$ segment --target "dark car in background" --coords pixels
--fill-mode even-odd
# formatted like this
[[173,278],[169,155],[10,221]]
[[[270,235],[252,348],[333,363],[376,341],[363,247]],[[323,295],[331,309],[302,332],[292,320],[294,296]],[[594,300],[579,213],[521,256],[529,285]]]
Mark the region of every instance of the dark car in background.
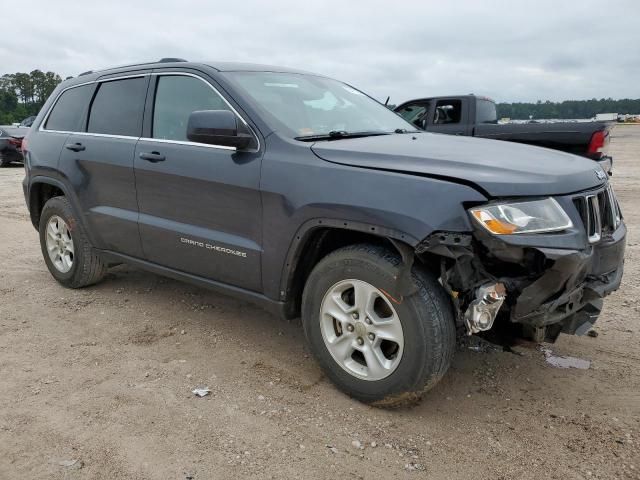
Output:
[[0,167],[4,167],[13,162],[23,162],[22,145],[23,139],[29,131],[29,128],[6,126],[0,126]]
[[517,123],[498,123],[496,104],[490,98],[472,95],[433,97],[410,100],[396,107],[394,111],[418,128],[432,132],[452,135],[469,136],[508,141],[555,149],[596,160],[607,173],[611,174],[612,158],[605,152],[609,141],[609,133],[615,122],[589,121],[541,121]]

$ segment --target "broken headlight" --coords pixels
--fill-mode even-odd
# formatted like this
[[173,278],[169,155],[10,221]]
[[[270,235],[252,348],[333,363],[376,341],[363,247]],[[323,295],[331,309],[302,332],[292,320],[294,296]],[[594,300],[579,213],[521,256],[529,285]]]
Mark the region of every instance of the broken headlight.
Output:
[[490,204],[472,208],[469,212],[476,221],[491,233],[503,235],[550,232],[564,230],[573,226],[572,222],[558,202],[551,197],[541,200]]

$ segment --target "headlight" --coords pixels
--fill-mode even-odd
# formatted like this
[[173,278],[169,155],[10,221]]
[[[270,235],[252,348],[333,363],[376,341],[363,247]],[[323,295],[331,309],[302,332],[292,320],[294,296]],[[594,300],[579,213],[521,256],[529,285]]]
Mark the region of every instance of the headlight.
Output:
[[549,232],[564,230],[573,226],[572,222],[560,205],[552,197],[541,200],[486,205],[473,208],[469,210],[474,219],[490,232],[494,234],[506,235],[515,234]]

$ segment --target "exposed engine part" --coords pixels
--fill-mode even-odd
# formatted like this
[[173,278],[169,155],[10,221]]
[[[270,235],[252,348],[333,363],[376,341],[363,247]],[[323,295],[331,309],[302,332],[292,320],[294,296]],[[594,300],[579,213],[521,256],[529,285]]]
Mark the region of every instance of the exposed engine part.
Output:
[[475,298],[470,304],[464,315],[464,319],[468,335],[488,330],[491,328],[499,310],[503,303],[506,297],[506,290],[504,284],[499,283],[493,284],[485,284],[477,289]]

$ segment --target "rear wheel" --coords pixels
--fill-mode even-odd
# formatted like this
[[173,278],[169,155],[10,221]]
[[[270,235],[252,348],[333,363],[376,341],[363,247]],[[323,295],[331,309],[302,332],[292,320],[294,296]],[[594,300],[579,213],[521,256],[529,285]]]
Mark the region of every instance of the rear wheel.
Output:
[[42,211],[39,226],[41,248],[47,267],[54,278],[63,285],[70,288],[79,288],[96,283],[102,279],[107,270],[107,266],[93,249],[75,216],[66,197],[58,196],[47,201]]
[[394,297],[388,292],[394,292],[402,261],[398,255],[382,247],[364,244],[345,247],[330,254],[319,262],[310,275],[304,290],[302,316],[305,333],[311,349],[330,379],[343,391],[359,400],[383,406],[396,406],[417,401],[423,393],[433,387],[448,369],[455,347],[455,328],[451,303],[435,276],[415,266],[411,275],[417,292],[407,297]]

